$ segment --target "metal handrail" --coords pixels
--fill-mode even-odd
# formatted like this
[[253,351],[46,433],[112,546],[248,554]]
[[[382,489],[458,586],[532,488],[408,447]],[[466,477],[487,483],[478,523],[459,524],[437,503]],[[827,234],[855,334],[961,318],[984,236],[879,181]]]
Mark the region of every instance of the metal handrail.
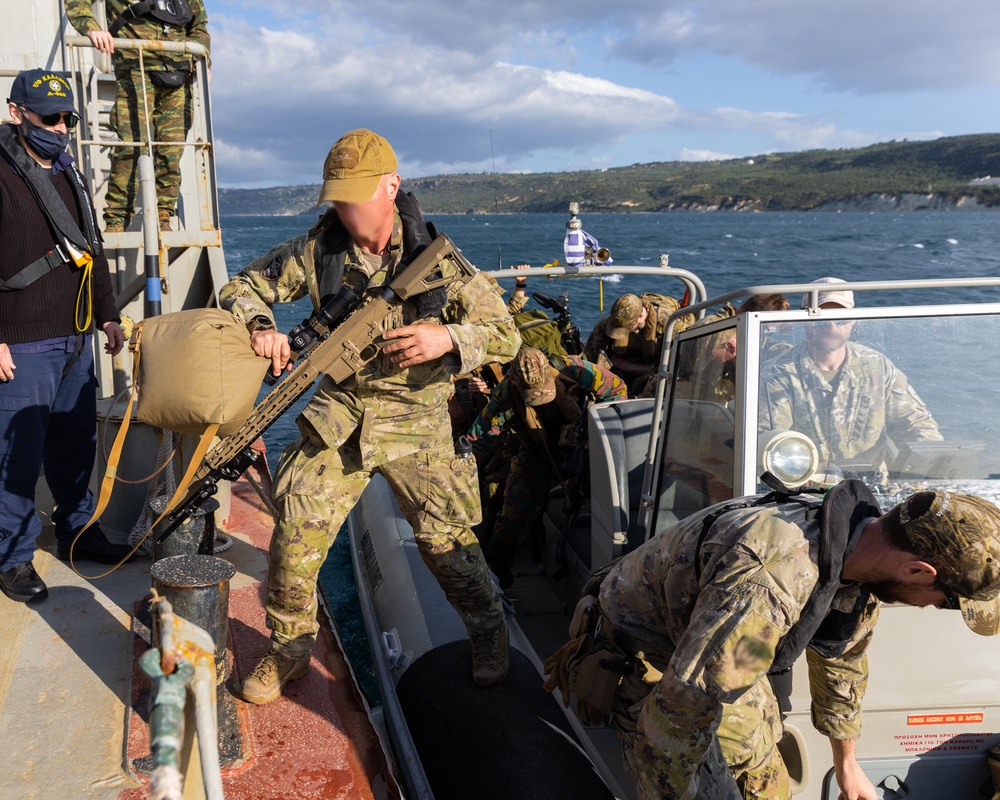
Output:
[[[116,50],[133,50],[138,52],[140,73],[142,77],[142,96],[146,136],[146,141],[107,141],[99,139],[78,139],[79,146],[92,145],[112,148],[145,147],[152,158],[154,147],[161,146],[196,147],[207,149],[212,147],[211,143],[203,141],[163,142],[153,140],[148,98],[146,89],[144,52],[163,52],[187,54],[199,59],[206,58],[208,53],[204,46],[196,42],[178,42],[151,40],[114,38],[113,42]],[[65,36],[65,42],[68,47],[94,48],[94,44],[88,36]]]
[[[829,284],[804,283],[761,285],[747,287],[722,294],[685,308],[684,313],[706,309],[733,300],[766,294],[809,294],[810,302],[809,309],[814,312],[818,307],[818,296],[823,293],[847,291],[855,292],[971,288],[1000,286],[1000,277],[983,277],[979,278],[914,279],[891,281],[859,281]],[[683,313],[677,312],[672,317],[681,317]]]
[[[616,274],[635,275],[648,275],[660,277],[673,277],[682,281],[695,301],[701,304],[707,297],[707,291],[703,282],[698,276],[688,270],[665,266],[665,256],[661,256],[661,264],[656,266],[612,265],[535,267],[525,269],[504,269],[485,271],[485,274],[497,279],[516,279],[532,277],[573,277],[600,276]],[[686,310],[692,307],[687,305]]]
[[[181,42],[118,38],[114,38],[113,41],[115,49],[130,50],[143,50],[184,53],[199,57],[207,57],[207,51],[201,43],[187,41]],[[89,37],[81,35],[66,36],[64,40],[67,46],[74,47],[94,47]]]

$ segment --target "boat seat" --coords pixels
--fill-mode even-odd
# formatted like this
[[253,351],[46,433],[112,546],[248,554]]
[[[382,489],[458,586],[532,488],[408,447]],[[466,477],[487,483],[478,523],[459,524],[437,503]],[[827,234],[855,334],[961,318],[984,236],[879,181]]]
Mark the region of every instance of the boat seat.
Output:
[[642,483],[653,411],[653,399],[636,399],[594,406],[590,410],[589,446],[591,479],[591,563],[597,566],[636,548],[644,541],[640,511]]

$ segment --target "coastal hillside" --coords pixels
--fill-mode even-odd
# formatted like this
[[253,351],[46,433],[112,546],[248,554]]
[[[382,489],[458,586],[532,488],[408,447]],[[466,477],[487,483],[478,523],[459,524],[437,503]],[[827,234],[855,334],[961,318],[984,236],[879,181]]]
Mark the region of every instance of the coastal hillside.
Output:
[[[432,213],[526,213],[564,212],[571,199],[580,202],[582,212],[735,211],[842,210],[906,210],[1000,208],[1000,133],[946,137],[932,141],[895,141],[862,148],[779,153],[710,162],[660,162],[578,172],[515,174],[460,174],[404,179],[404,188],[416,192],[425,211]],[[318,184],[257,189],[220,189],[221,213],[229,215],[290,215],[314,213]]]

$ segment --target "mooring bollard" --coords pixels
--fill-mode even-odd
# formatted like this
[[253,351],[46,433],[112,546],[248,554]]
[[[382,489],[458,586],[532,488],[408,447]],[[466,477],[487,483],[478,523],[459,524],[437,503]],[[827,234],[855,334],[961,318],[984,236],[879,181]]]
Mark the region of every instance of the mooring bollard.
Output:
[[229,582],[237,570],[230,562],[210,555],[173,555],[156,561],[151,569],[154,586],[172,605],[174,613],[207,631],[215,643],[216,666],[220,685],[229,675],[229,660],[227,656],[228,629]]
[[[160,530],[169,524],[169,520],[162,521],[152,533],[153,547],[153,561],[180,555],[213,555],[215,532],[214,513],[219,507],[219,503],[211,498],[203,503],[202,507],[197,509],[176,529],[162,542],[157,541]],[[150,507],[157,517],[164,511],[168,498],[160,496],[150,500]]]
[[[154,588],[170,602],[174,614],[205,630],[214,642],[219,753],[221,766],[225,769],[241,763],[248,756],[240,728],[235,700],[225,686],[231,671],[231,659],[228,652],[228,628],[229,582],[235,574],[236,568],[226,560],[209,555],[190,554],[166,557],[154,563],[151,570]],[[160,646],[156,633],[153,646]]]

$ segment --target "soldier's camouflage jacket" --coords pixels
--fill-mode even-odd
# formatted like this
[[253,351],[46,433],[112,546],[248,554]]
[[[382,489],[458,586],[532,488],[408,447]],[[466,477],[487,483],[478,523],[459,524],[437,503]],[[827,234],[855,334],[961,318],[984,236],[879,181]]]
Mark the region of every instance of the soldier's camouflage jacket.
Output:
[[[480,272],[467,285],[457,282],[449,287],[447,302],[439,317],[424,324],[446,324],[460,352],[401,370],[386,354],[378,356],[342,387],[324,376],[302,415],[311,429],[329,448],[337,448],[360,427],[359,442],[363,467],[371,468],[421,450],[432,450],[450,446],[452,437],[447,408],[452,374],[466,373],[488,361],[508,362],[520,347],[520,337],[494,285]],[[318,280],[313,258],[316,236],[313,231],[282,243],[248,265],[220,291],[220,304],[245,322],[259,315],[271,316],[271,305],[293,301],[309,294],[314,306],[319,307]],[[390,244],[391,259],[386,267],[369,267],[356,244],[351,242],[345,255],[343,281],[356,291],[384,284],[389,272],[395,269],[402,255],[402,225],[396,213]],[[391,322],[391,328],[416,322],[414,309],[406,305]]]
[[925,405],[902,372],[885,355],[865,346],[848,341],[846,358],[832,384],[818,369],[810,356],[807,342],[801,344],[767,364],[762,372],[759,400],[759,430],[795,430],[808,435],[819,448],[821,461],[840,463],[848,460],[869,463],[879,469],[884,458],[885,436],[890,437],[897,445],[914,440],[941,440],[938,427]]
[[[203,0],[187,0],[195,17],[185,28],[168,26],[158,21],[141,17],[125,24],[117,34],[117,38],[155,40],[176,42],[193,41],[203,45],[208,52],[210,45],[210,37],[207,26],[208,22]],[[82,35],[107,29],[131,3],[126,0],[106,0],[106,26],[102,27],[97,21],[93,11],[94,0],[64,0],[66,13],[72,26]],[[154,52],[144,52],[143,61],[148,70],[190,70],[194,67],[192,57],[179,53],[158,53]],[[116,49],[112,59],[116,70],[138,68],[138,51]]]
[[[557,404],[565,392],[565,386],[572,386],[580,390],[570,395],[571,406],[566,416],[570,422],[579,417],[579,400],[575,395],[585,391],[594,404],[627,399],[625,384],[609,370],[577,356],[551,355],[548,360],[560,377],[557,381]],[[470,440],[477,441],[485,437],[498,435],[504,427],[513,426],[524,444],[531,446],[537,444],[522,424],[518,425],[513,394],[516,390],[509,373],[492,391],[488,402],[472,425],[468,433]],[[560,381],[565,384],[561,393]]]
[[[748,689],[766,678],[780,640],[798,621],[803,608],[818,580],[819,505],[789,503],[734,510],[717,518],[698,547],[708,509],[683,520],[620,560],[600,586],[600,603],[603,613],[644,659],[663,672],[662,679],[643,709],[646,738],[673,741],[672,752],[687,752],[686,760],[696,770],[720,720],[723,704],[736,704]],[[868,600],[853,631],[838,642],[823,641],[823,657],[812,647],[807,649],[814,726],[822,733],[835,739],[854,740],[861,734],[861,703],[867,683],[867,649],[878,614],[878,600]],[[857,584],[844,584],[835,597],[833,609],[849,612],[862,595]]]

